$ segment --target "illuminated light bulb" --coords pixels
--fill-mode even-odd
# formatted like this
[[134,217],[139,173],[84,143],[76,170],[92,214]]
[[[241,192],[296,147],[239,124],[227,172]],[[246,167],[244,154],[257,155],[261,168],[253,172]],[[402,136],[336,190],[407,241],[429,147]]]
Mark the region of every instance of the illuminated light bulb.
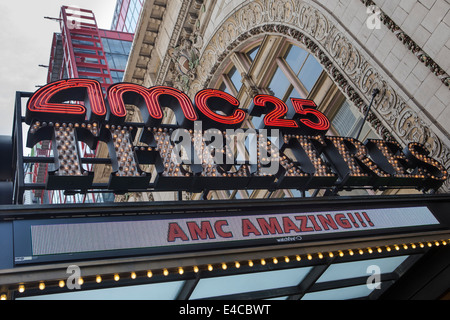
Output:
[[359,249],[359,254],[362,255],[364,254],[364,251],[361,249]]
[[435,241],[435,246],[439,246],[441,244],[437,241]]
[[348,250],[350,255],[353,256],[354,254],[354,252],[350,249]]
[[442,243],[444,246],[448,244],[447,243],[445,240],[442,240]]
[[134,279],[136,279],[137,276],[135,272],[132,272],[131,274],[131,278]]
[[274,264],[278,264],[278,259],[277,258],[273,258],[273,262]]
[[432,247],[432,243],[431,242],[427,242],[428,247]]
[[334,256],[333,252],[329,252],[329,257],[331,258],[335,257]]
[[181,266],[178,271],[178,272],[180,275],[184,274],[184,270]]
[[96,278],[96,283],[98,283],[98,284],[102,282],[102,277],[99,275],[97,275]]
[[253,267],[254,264],[252,260],[249,260],[248,263],[250,267]]
[[261,265],[266,265],[266,263],[265,259],[261,259]]
[[78,283],[80,286],[84,284],[84,279],[80,277],[78,280]]
[[285,258],[285,262],[288,263],[290,262],[290,258],[286,256]]
[[339,251],[339,256],[342,257],[344,256],[344,254],[340,249]]
[[25,286],[24,285],[20,285],[18,289],[19,292],[22,293],[25,291]]
[[1,294],[0,299],[0,300],[4,301],[7,300],[7,295],[5,294]]
[[398,245],[394,245],[395,250],[397,251],[401,250],[400,249]]
[[197,272],[198,274],[199,270],[198,266],[194,266],[193,269],[196,274]]
[[368,247],[370,248],[367,249],[369,254],[372,254],[373,252],[372,248]]
[[168,276],[169,272],[167,269],[164,269],[163,271],[163,275],[166,276]]
[[152,270],[151,272],[150,269],[147,273],[147,277],[150,278],[153,276]]
[[236,268],[240,268],[240,263],[239,262],[235,262],[235,266]]
[[120,279],[120,278],[119,274],[115,274],[114,276],[114,280],[117,281],[121,280]]
[[222,263],[222,269],[225,270],[227,269],[227,265],[224,263]]
[[424,244],[423,243],[419,243],[420,248],[424,248]]
[[301,261],[301,256],[300,255],[296,255],[296,259],[297,261]]
[[208,271],[213,271],[213,267],[210,263],[208,266]]
[[408,246],[405,244],[403,244],[403,249],[406,250],[408,249]]
[[307,257],[308,260],[312,260],[312,255],[310,254],[308,254]]
[[323,254],[319,252],[318,255],[319,259],[323,259]]
[[45,283],[44,282],[40,282],[39,285],[39,290],[44,290],[45,288]]
[[59,285],[60,288],[64,288],[65,284],[66,283],[62,280],[60,280],[58,285]]
[[416,245],[413,243],[412,242],[411,247],[412,249],[416,249]]

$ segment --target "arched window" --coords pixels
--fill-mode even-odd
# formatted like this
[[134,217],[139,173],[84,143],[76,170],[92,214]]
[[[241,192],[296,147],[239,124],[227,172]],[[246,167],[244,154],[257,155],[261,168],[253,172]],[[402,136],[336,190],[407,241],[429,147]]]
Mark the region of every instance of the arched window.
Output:
[[259,44],[258,46],[257,46],[250,50],[246,52],[247,57],[253,62],[255,60],[260,48]]
[[[366,138],[379,138],[368,123],[363,124],[363,115],[344,95],[325,71],[314,55],[298,45],[291,43],[286,39],[268,34],[261,42],[247,47],[239,52],[233,52],[225,62],[226,68],[221,77],[221,81],[217,81],[217,88],[235,96],[240,100],[242,108],[249,108],[256,89],[258,93],[272,95],[290,104],[290,98],[300,98],[314,100],[320,109],[333,123],[328,135],[355,137],[360,127],[364,125],[360,138],[363,142]],[[248,193],[248,198],[267,198],[310,196],[314,190],[304,191],[294,190],[280,190],[271,193],[266,190],[253,190],[247,193],[245,190],[233,191],[221,194],[216,192],[214,198],[219,198],[228,194],[233,198],[245,198]],[[251,128],[259,128],[264,117],[250,117],[244,126]],[[368,193],[364,189],[355,193]],[[243,81],[243,75],[248,78]],[[253,85],[251,89],[248,84]]]
[[[228,66],[220,77],[222,81],[218,81],[217,88],[239,98],[243,109],[250,106],[254,91],[249,92],[248,88],[243,85],[242,75],[246,74],[261,94],[272,94],[286,102],[290,103],[289,97],[307,98],[321,75],[323,70],[321,66],[312,55],[305,50],[292,44],[286,43],[281,46],[282,50],[273,56],[273,49],[267,41],[263,40],[260,44],[255,44],[243,51],[233,53],[230,57]],[[257,198],[269,196],[268,190],[240,190],[228,193],[233,199],[242,197]],[[270,197],[297,197],[303,195],[297,190],[280,190],[280,192],[270,193]],[[246,127],[259,128],[263,117],[251,117]],[[219,193],[215,192],[214,198],[219,197]]]

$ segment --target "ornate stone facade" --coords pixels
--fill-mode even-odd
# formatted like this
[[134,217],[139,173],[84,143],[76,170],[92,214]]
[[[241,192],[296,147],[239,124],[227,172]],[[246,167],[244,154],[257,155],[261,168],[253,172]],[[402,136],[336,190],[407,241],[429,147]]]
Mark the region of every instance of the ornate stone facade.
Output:
[[[226,57],[241,43],[257,35],[264,33],[282,34],[300,44],[315,55],[331,78],[335,81],[342,91],[363,113],[370,101],[372,89],[378,88],[382,93],[376,97],[374,112],[369,120],[375,130],[385,139],[394,139],[404,145],[413,141],[425,144],[430,151],[432,156],[442,161],[446,167],[450,168],[450,152],[449,145],[443,142],[437,134],[430,129],[430,123],[407,103],[401,94],[390,84],[393,80],[385,78],[382,66],[374,65],[370,60],[366,58],[367,54],[354,43],[356,42],[338,28],[338,22],[330,17],[311,1],[297,1],[293,0],[269,1],[249,1],[229,16],[204,48],[200,61],[196,78],[192,83],[190,93],[191,95],[203,88],[208,86],[214,74]],[[448,182],[444,190],[449,190]]]
[[[393,75],[368,46],[359,40],[344,24],[344,19],[336,16],[327,5],[327,0],[276,0],[218,1],[211,4],[198,0],[182,1],[176,16],[179,18],[166,28],[173,27],[173,32],[167,36],[168,50],[176,50],[183,42],[196,43],[195,59],[186,59],[184,72],[179,72],[180,60],[174,59],[168,54],[161,56],[159,66],[148,71],[144,78],[131,80],[143,85],[172,84],[184,90],[192,97],[197,91],[210,86],[234,51],[259,36],[270,34],[282,36],[301,46],[314,55],[345,96],[364,113],[370,101],[373,89],[378,88],[380,92],[375,101],[373,111],[368,120],[376,132],[385,139],[393,139],[404,145],[413,141],[425,144],[433,157],[440,160],[446,168],[450,168],[450,134],[444,119],[440,119],[423,104],[414,99],[414,92],[403,84],[402,80]],[[388,15],[383,12],[382,19],[385,28],[394,33],[397,41],[410,49],[409,54],[414,55],[429,68],[427,72],[439,79],[448,90],[448,74],[398,27]],[[359,13],[365,14],[366,6],[373,4],[373,1],[357,0],[338,0],[339,4],[356,7]],[[450,191],[450,182],[443,186],[444,191]],[[247,79],[248,75],[243,75],[244,83],[252,83]],[[386,45],[381,41],[380,46]],[[254,87],[248,89],[255,91]]]

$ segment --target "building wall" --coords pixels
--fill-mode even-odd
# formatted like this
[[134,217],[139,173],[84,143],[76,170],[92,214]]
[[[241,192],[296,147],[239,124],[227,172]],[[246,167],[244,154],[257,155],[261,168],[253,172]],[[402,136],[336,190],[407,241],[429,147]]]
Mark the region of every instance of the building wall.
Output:
[[[236,64],[235,52],[245,51],[252,43],[268,35],[276,35],[295,43],[312,53],[322,64],[327,74],[347,100],[363,114],[372,97],[372,90],[376,88],[382,90],[375,100],[373,114],[369,119],[372,130],[385,139],[394,139],[403,145],[413,141],[425,144],[432,156],[440,160],[446,167],[450,167],[450,144],[448,124],[450,118],[449,67],[445,58],[449,42],[448,24],[449,6],[446,1],[320,0],[246,0],[203,1],[181,1],[176,4],[170,3],[166,6],[163,19],[153,31],[150,37],[148,25],[152,23],[151,15],[144,15],[139,26],[140,40],[135,41],[125,77],[126,80],[147,86],[162,84],[172,84],[185,90],[191,96],[201,89],[218,85],[221,77],[231,63]],[[193,55],[193,68],[184,73],[179,71],[176,53],[184,44]],[[240,76],[249,96],[256,87],[244,73]],[[379,28],[368,28],[368,19],[375,14],[380,20]],[[148,12],[155,10],[152,0],[148,0],[143,7]],[[381,11],[370,12],[370,5],[377,5]],[[141,50],[146,46],[148,53]],[[443,190],[449,190],[448,183]]]

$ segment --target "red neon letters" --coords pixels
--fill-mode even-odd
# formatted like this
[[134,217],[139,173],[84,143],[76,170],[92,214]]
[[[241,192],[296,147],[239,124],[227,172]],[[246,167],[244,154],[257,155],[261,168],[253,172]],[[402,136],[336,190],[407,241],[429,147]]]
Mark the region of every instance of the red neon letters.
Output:
[[[125,105],[130,104],[137,106],[140,110],[146,126],[157,126],[161,123],[164,114],[161,107],[170,107],[175,113],[178,125],[185,128],[192,128],[195,121],[200,120],[204,121],[203,129],[214,128],[220,129],[229,128],[240,128],[247,116],[246,110],[239,109],[240,102],[234,97],[220,90],[210,89],[202,90],[195,95],[195,106],[187,95],[181,91],[167,86],[156,86],[149,88],[129,83],[118,83],[111,86],[108,90],[105,104],[100,83],[96,80],[86,79],[70,79],[50,83],[36,92],[29,101],[27,108],[26,122],[30,124],[34,121],[76,122],[84,121],[101,123],[105,121],[110,124],[120,125],[125,122],[127,111]],[[254,105],[251,109],[250,115],[259,116],[265,113],[264,122],[265,128],[274,128],[298,133],[314,131],[320,133],[327,131],[330,127],[330,123],[324,114],[318,111],[314,102],[310,100],[300,99],[292,99],[293,110],[289,110],[288,106],[281,100],[275,97],[267,95],[257,95],[253,101]],[[85,105],[67,103],[69,101],[83,101]],[[290,114],[294,115],[288,120]]]
[[329,130],[330,126],[330,122],[326,116],[315,108],[318,106],[311,100],[299,99],[295,98],[291,98],[292,104],[297,115],[306,116],[311,115],[316,118],[317,122],[313,121],[308,118],[303,118],[298,120],[306,126],[314,130],[325,132]]
[[[27,104],[26,123],[30,125],[33,120],[46,121],[82,121],[86,120],[94,122],[100,122],[104,120],[107,112],[103,97],[101,86],[98,81],[89,79],[70,79],[54,82],[43,87],[36,92],[30,99]],[[84,105],[77,104],[63,103],[66,101],[84,101]]]
[[178,122],[181,126],[185,120],[194,121],[198,119],[196,112],[190,99],[186,94],[174,88],[163,86],[157,86],[147,89],[139,85],[127,83],[119,83],[112,86],[108,89],[108,101],[111,114],[110,121],[117,123],[121,123],[125,120],[126,112],[125,104],[131,104],[135,105],[139,108],[144,119],[144,123],[149,126],[154,126],[159,124],[163,118],[162,106],[168,107],[174,110],[178,117],[183,117]]
[[[210,120],[218,124],[226,125],[231,128],[236,128],[241,126],[244,121],[247,113],[242,109],[238,109],[240,102],[234,97],[222,91],[213,89],[206,89],[197,93],[195,97],[195,105],[202,114],[202,120]],[[213,111],[221,111],[227,115],[222,115]]]
[[[324,133],[330,129],[330,123],[327,117],[322,113],[316,109],[317,105],[311,100],[292,98],[291,99],[293,110],[289,110],[288,106],[281,100],[275,97],[267,95],[257,95],[254,99],[250,114],[254,116],[261,116],[261,114],[266,114],[264,121],[265,127],[273,129],[278,128],[291,133],[305,133],[312,134],[316,132]],[[289,119],[285,119],[287,115]],[[296,121],[297,118],[299,122]]]
[[[272,96],[266,95],[258,95],[254,97],[254,103],[255,107],[258,107],[259,111],[254,110],[253,115],[260,115],[264,113],[268,113],[267,114],[264,119],[264,123],[266,127],[271,128],[297,128],[299,127],[295,120],[287,120],[282,118],[286,116],[288,111],[288,107],[284,102],[277,98]],[[274,109],[269,112],[265,112],[265,110],[271,110],[269,109]]]
[[[174,185],[180,190],[225,190],[234,187],[254,189],[271,186],[276,182],[278,188],[316,188],[333,186],[338,182],[340,187],[357,186],[415,186],[419,184],[425,189],[440,187],[448,177],[448,173],[443,166],[429,156],[426,148],[413,142],[403,154],[398,153],[401,147],[371,139],[365,144],[351,138],[324,136],[331,123],[312,100],[291,98],[292,107],[277,98],[267,95],[256,95],[248,113],[252,116],[264,116],[263,127],[269,129],[279,129],[282,133],[284,143],[279,150],[270,148],[265,130],[259,130],[257,144],[249,143],[248,150],[258,155],[254,158],[247,158],[241,163],[234,163],[233,148],[224,147],[223,143],[233,142],[246,118],[247,112],[239,108],[240,102],[234,97],[220,90],[206,89],[198,92],[193,103],[186,94],[174,88],[163,86],[147,88],[135,84],[119,83],[111,86],[108,91],[106,104],[99,81],[87,79],[72,79],[54,82],[40,89],[29,99],[25,120],[30,126],[27,146],[32,147],[39,141],[54,139],[57,171],[49,173],[48,188],[58,188],[63,180],[70,177],[72,189],[87,190],[92,185],[93,173],[82,169],[77,152],[78,141],[84,142],[92,148],[100,141],[107,143],[113,168],[109,188],[120,191],[147,188],[151,176],[138,166],[146,164],[155,164],[158,172],[157,189],[166,190]],[[140,110],[144,123],[135,124],[125,123],[127,103],[137,106]],[[175,114],[178,126],[160,125],[164,116],[163,107],[171,108]],[[181,142],[186,153],[187,161],[191,172],[181,166],[184,160],[176,161],[177,147]],[[142,126],[140,142],[147,146],[133,146],[134,136]],[[242,165],[231,174],[228,165]],[[194,125],[196,120],[202,120],[201,129]],[[286,156],[285,149],[291,150],[292,159]],[[275,169],[272,173],[266,175],[263,169]],[[216,161],[226,156],[231,162]],[[204,167],[197,164],[215,163]],[[231,134],[222,130],[231,128]],[[217,225],[218,233],[223,225]]]

